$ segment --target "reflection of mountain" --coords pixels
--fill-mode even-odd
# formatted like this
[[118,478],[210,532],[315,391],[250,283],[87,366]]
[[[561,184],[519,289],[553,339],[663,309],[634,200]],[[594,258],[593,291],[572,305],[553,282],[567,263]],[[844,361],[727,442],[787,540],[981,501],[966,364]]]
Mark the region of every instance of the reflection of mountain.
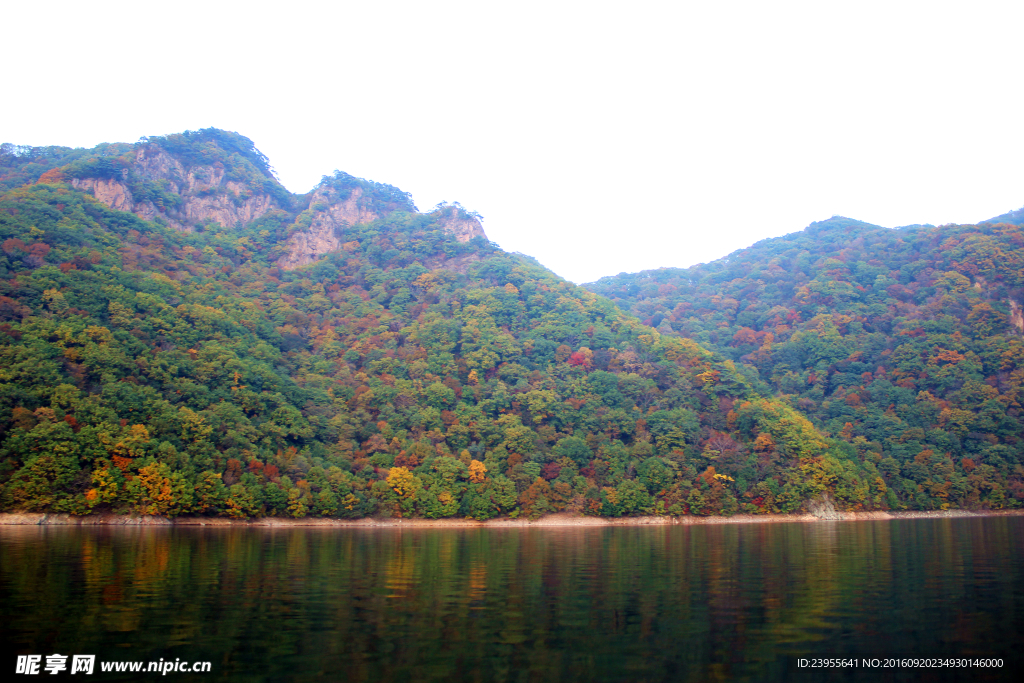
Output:
[[[1005,666],[1018,665],[1022,536],[1020,517],[807,524],[800,523],[631,527],[499,529],[376,529],[270,528],[170,529],[5,527],[0,535],[0,583],[5,593],[0,609],[13,648],[23,648],[53,637],[53,624],[61,624],[54,651],[113,652],[130,637],[133,658],[213,661],[215,674],[230,679],[311,678],[340,669],[362,680],[421,680],[426,676],[455,680],[501,680],[507,673],[543,681],[587,680],[760,681],[799,680],[798,657],[871,658],[885,647],[893,657],[923,657],[937,649],[950,658],[982,656],[979,647],[1004,657],[1004,669],[974,670],[971,680],[1005,680]],[[877,670],[856,669],[844,679],[877,681]]]

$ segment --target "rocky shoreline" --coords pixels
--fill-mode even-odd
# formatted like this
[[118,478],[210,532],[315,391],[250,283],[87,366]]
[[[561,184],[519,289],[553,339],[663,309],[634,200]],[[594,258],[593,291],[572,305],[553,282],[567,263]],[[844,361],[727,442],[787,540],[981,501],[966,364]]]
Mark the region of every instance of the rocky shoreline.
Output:
[[272,518],[232,519],[220,517],[181,517],[172,519],[159,516],[103,515],[75,516],[63,514],[31,513],[0,513],[0,526],[101,526],[264,527],[431,528],[474,528],[608,526],[692,525],[802,522],[806,523],[933,518],[1007,516],[1024,515],[1024,510],[990,511],[947,510],[943,511],[888,511],[787,514],[716,516],[647,516],[616,518],[591,517],[567,513],[546,515],[536,520],[502,518],[482,522],[469,519],[422,519],[366,518],[353,520],[321,518]]

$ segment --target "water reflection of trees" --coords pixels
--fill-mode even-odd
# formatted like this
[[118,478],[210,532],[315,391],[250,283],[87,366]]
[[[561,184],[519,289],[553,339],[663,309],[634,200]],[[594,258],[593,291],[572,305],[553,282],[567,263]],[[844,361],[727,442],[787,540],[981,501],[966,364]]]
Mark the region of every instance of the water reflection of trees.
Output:
[[405,530],[385,529],[3,529],[0,595],[15,646],[141,659],[180,656],[210,660],[225,673],[345,672],[349,680],[385,680],[419,672],[415,678],[517,680],[527,670],[531,680],[752,680],[787,676],[797,656],[826,651],[833,656],[874,656],[887,647],[890,654],[937,654],[929,647],[960,647],[963,654],[992,654],[991,643],[1020,628],[1022,571],[1012,568],[1024,541],[1019,521],[989,519],[826,524],[771,524],[606,528]]

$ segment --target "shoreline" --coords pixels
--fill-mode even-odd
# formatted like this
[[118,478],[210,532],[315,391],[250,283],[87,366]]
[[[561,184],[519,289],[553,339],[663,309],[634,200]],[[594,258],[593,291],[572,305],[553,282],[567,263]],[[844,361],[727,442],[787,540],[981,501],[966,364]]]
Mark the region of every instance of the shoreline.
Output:
[[0,526],[120,526],[201,527],[328,527],[351,528],[499,528],[639,526],[659,526],[770,523],[811,523],[935,518],[967,518],[1024,515],[1024,510],[974,511],[962,510],[940,511],[885,511],[833,513],[817,516],[811,513],[719,516],[647,516],[616,518],[592,517],[569,513],[557,513],[543,516],[536,520],[503,518],[480,521],[462,518],[431,519],[413,518],[364,518],[360,519],[306,518],[297,519],[281,518],[234,519],[219,517],[188,517],[170,518],[159,516],[104,515],[75,516],[64,514],[36,513],[0,513]]

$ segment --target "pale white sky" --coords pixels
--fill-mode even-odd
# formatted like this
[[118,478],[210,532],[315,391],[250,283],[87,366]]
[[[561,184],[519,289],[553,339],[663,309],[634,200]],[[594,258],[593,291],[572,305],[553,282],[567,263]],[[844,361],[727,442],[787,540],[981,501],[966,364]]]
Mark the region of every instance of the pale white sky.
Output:
[[305,192],[334,168],[410,191],[422,211],[445,199],[482,213],[488,236],[507,250],[527,253],[570,280],[582,282],[625,271],[708,262],[766,237],[785,234],[837,214],[891,227],[914,223],[976,222],[1024,205],[1024,127],[1021,122],[1023,57],[1018,43],[1024,3],[871,1],[677,2],[454,1],[293,2],[19,2],[4,9],[5,103],[0,109],[0,142],[85,146],[213,126],[241,132],[267,155],[289,191]]

